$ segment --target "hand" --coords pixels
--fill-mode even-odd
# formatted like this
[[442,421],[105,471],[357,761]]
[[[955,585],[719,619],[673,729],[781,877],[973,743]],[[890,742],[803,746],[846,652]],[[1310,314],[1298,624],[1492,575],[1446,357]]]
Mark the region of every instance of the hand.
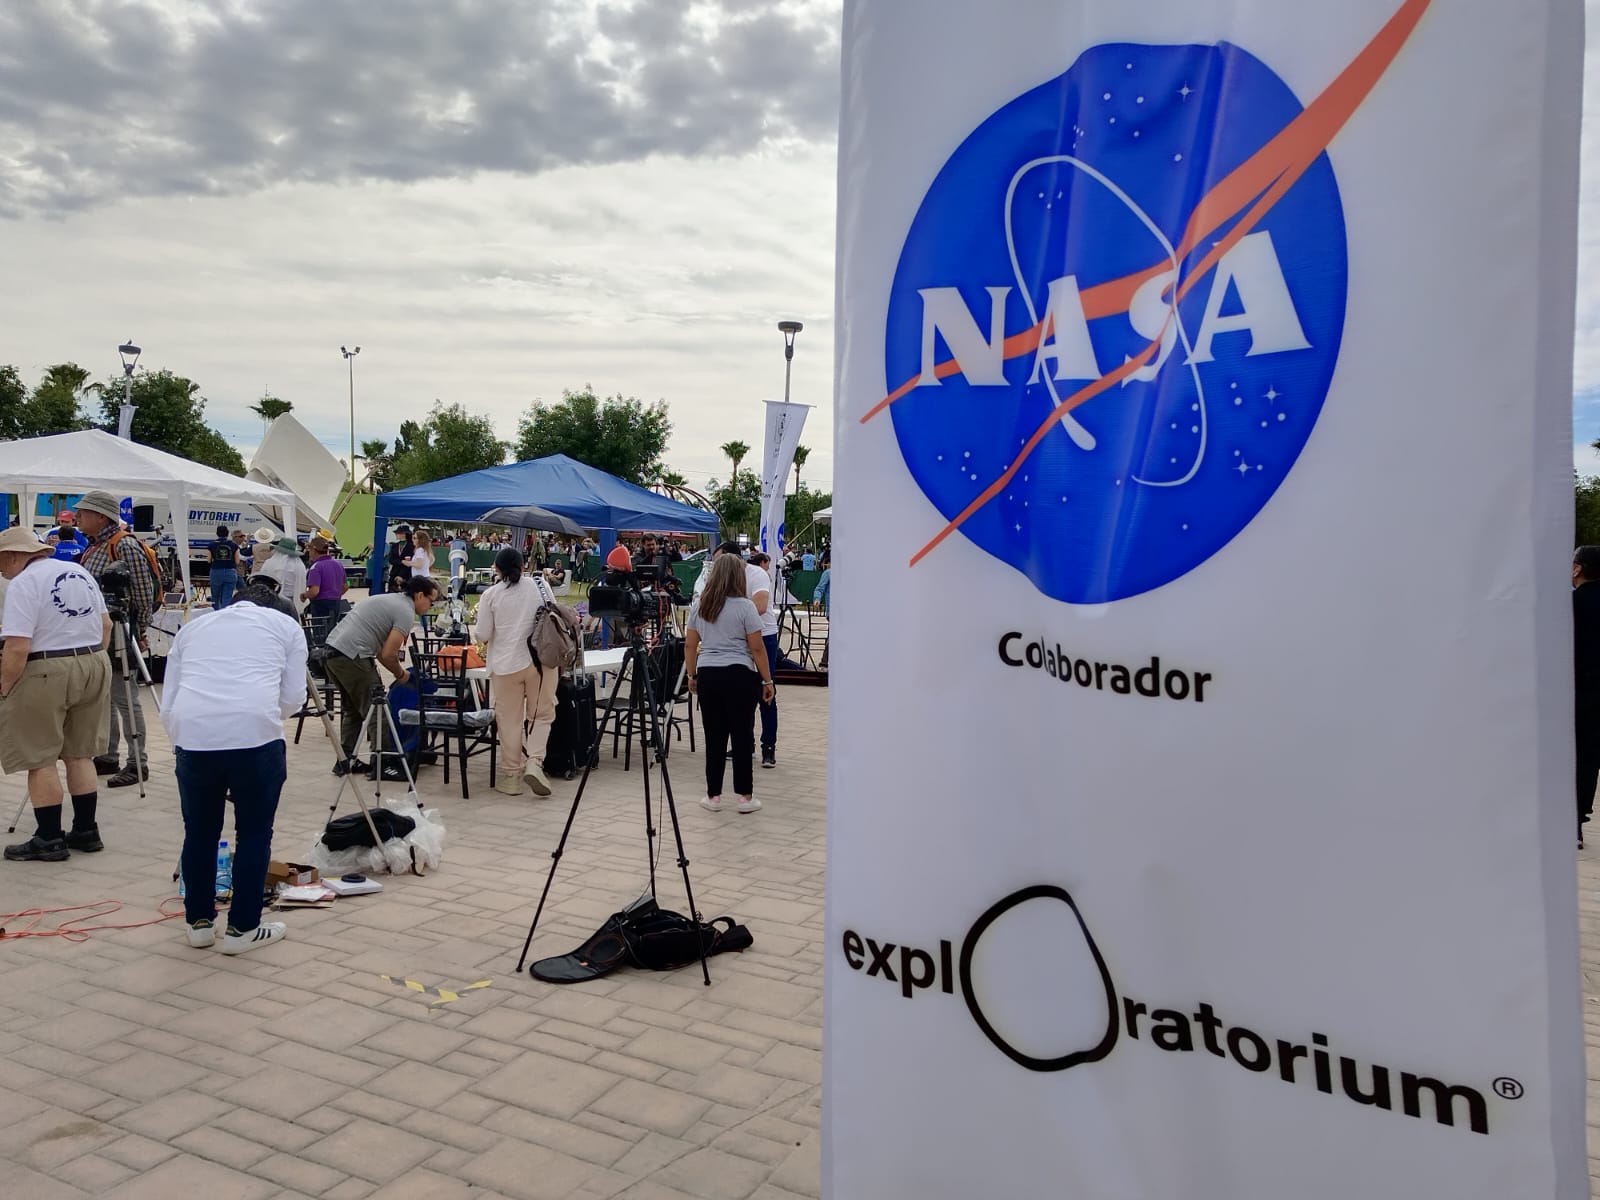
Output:
[[687,680],[687,687],[690,694],[697,695],[697,679],[691,676]]
[[775,694],[775,682],[770,680],[763,681],[762,688],[764,694],[769,693]]

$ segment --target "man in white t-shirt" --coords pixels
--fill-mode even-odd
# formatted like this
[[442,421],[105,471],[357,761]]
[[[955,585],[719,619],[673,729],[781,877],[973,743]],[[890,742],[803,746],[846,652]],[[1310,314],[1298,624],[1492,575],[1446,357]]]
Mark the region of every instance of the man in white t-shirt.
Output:
[[[747,590],[762,618],[762,639],[767,652],[769,676],[777,680],[779,614],[769,555],[759,550],[753,550],[745,567]],[[775,750],[778,728],[777,695],[775,687],[771,701],[761,701],[759,709],[761,726],[761,764],[764,769],[776,767]]]
[[[77,564],[52,559],[52,550],[27,529],[11,528],[0,534],[0,573],[8,582],[0,633],[0,769],[7,773],[27,771],[29,796],[39,828],[30,840],[4,849],[5,860],[64,861],[72,848],[89,853],[103,849],[96,822],[97,782],[93,756],[105,748],[109,718],[110,663],[104,651],[110,639],[111,624],[101,592],[93,577]],[[74,816],[71,832],[62,832],[63,787],[55,763],[64,761]]]

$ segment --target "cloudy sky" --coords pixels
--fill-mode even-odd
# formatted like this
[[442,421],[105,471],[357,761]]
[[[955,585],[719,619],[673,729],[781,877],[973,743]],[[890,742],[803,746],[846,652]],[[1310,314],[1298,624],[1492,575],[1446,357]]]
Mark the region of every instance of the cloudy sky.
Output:
[[[201,382],[214,422],[249,456],[261,429],[246,407],[266,391],[294,402],[297,414],[333,449],[349,440],[343,343],[363,346],[356,364],[356,438],[392,437],[400,419],[423,416],[437,397],[490,415],[508,440],[527,404],[577,386],[670,402],[676,430],[666,459],[698,486],[727,468],[717,446],[735,437],[760,448],[762,400],[783,392],[781,317],[804,320],[794,365],[793,398],[819,406],[803,440],[814,448],[806,476],[831,487],[832,299],[839,0],[69,0],[0,0],[0,238],[7,279],[0,300],[0,356],[32,379],[49,363],[74,359],[103,379],[118,374],[115,344],[131,336],[151,367],[168,367]],[[1600,124],[1586,121],[1575,397],[1575,462],[1600,473],[1588,444],[1600,431]],[[1600,0],[1590,0],[1589,65],[1600,45]],[[1600,116],[1600,83],[1589,70],[1584,109]]]

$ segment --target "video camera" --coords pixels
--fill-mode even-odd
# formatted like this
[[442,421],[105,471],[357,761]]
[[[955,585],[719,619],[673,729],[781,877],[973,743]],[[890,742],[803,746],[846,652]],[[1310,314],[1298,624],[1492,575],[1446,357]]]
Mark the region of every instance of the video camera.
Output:
[[660,620],[667,605],[689,603],[671,569],[669,557],[663,553],[651,561],[636,563],[632,572],[608,571],[605,581],[594,584],[589,591],[588,601],[590,614],[602,618],[620,619],[636,623],[647,619]]
[[133,583],[132,572],[126,563],[118,561],[111,564],[96,577],[107,606],[113,616],[123,617],[126,613]]

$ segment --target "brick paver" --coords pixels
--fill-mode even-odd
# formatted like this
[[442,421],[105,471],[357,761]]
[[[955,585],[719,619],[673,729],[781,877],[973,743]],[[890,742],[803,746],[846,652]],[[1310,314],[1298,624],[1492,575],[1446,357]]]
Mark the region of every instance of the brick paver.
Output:
[[[339,901],[331,910],[282,913],[292,932],[284,944],[236,959],[187,947],[179,921],[142,929],[0,943],[0,1178],[19,1200],[96,1196],[346,1200],[715,1197],[787,1199],[816,1195],[827,691],[785,689],[779,768],[756,773],[762,813],[702,811],[703,757],[676,742],[671,765],[696,898],[706,917],[731,912],[753,928],[754,948],[712,960],[710,989],[693,969],[660,975],[629,972],[562,990],[513,971],[575,784],[558,781],[553,799],[509,798],[488,788],[486,760],[472,761],[470,801],[428,770],[422,788],[449,828],[444,866],[426,877],[385,878],[384,894]],[[103,790],[100,822],[108,850],[60,864],[0,864],[0,912],[121,900],[114,922],[146,920],[168,896],[181,831],[170,749],[156,731],[148,798]],[[609,758],[609,744],[583,802],[535,947],[535,955],[566,952],[647,885],[640,774]],[[300,747],[290,746],[290,779],[277,822],[276,857],[303,858],[337,789],[327,745],[309,722]],[[489,978],[493,984],[439,1008],[381,975],[447,987]],[[670,839],[657,864],[663,903],[686,908]],[[8,824],[22,793],[19,779],[0,779],[0,807]]]

